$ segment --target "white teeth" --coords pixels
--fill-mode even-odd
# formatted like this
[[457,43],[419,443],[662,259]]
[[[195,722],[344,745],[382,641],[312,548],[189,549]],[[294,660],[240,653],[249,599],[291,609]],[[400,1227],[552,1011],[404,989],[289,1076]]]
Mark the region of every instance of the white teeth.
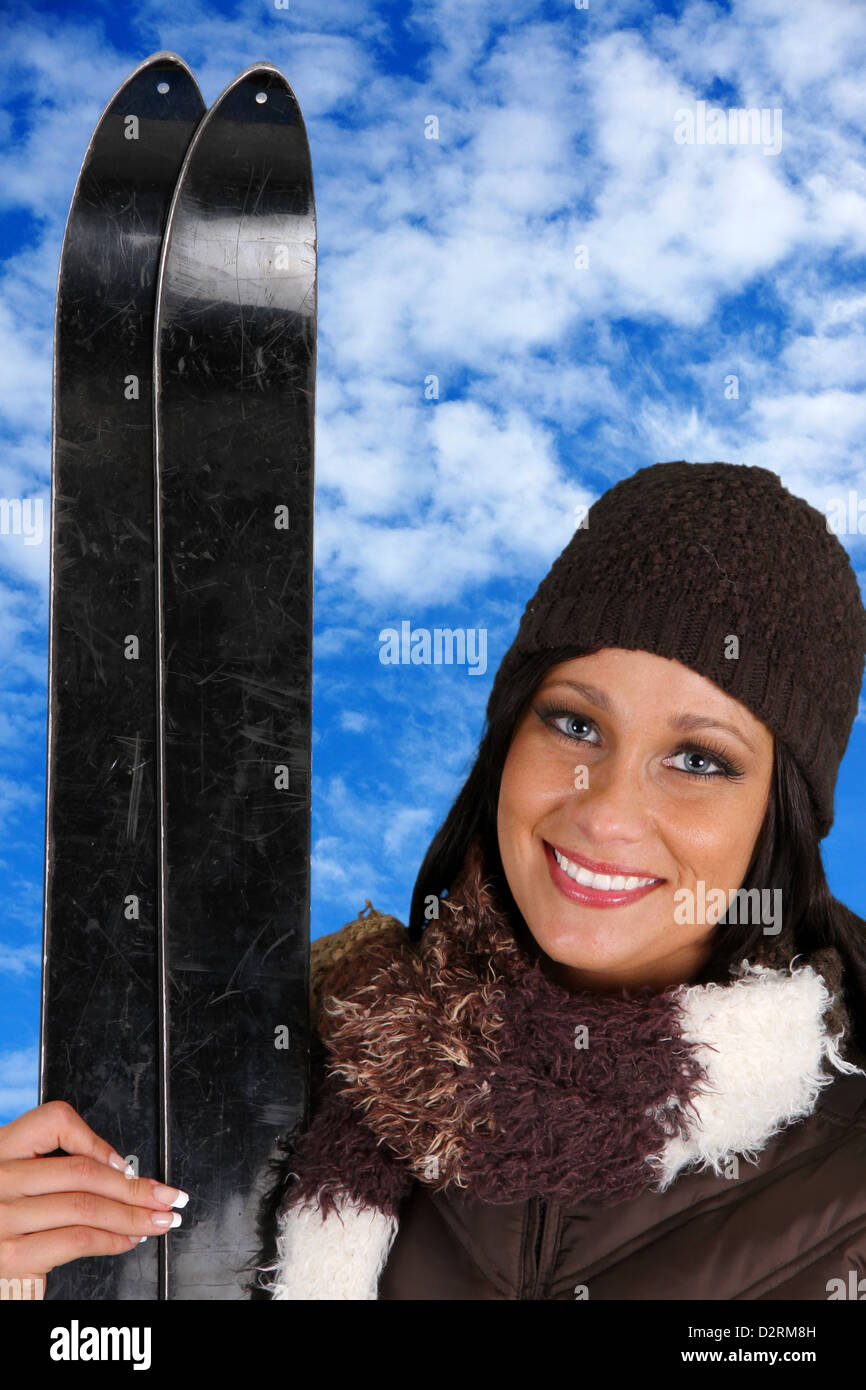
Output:
[[554,848],[554,854],[557,861],[570,878],[583,885],[602,890],[623,890],[630,891],[657,881],[652,878],[643,878],[631,875],[627,877],[621,875],[613,876],[593,873],[582,866],[574,864]]

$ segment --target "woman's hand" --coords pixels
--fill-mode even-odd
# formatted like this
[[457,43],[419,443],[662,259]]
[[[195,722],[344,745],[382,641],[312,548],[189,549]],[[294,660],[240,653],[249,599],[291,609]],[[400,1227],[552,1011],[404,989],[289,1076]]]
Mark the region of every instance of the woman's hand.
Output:
[[[189,1197],[178,1189],[166,1187],[151,1178],[128,1178],[126,1161],[91,1129],[68,1103],[54,1100],[29,1111],[0,1128],[0,1298],[43,1298],[46,1273],[56,1266],[86,1256],[122,1254],[132,1249],[148,1236],[157,1236],[181,1222],[180,1212],[172,1211],[172,1204],[184,1206]],[[40,1157],[58,1148],[65,1149],[67,1157]]]

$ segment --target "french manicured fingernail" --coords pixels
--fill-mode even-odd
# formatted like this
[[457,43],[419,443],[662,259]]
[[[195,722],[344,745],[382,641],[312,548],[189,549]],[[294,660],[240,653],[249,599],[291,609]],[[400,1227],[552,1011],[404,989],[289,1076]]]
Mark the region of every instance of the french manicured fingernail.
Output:
[[128,1237],[129,1241],[132,1246],[145,1242],[148,1238],[145,1236],[137,1237],[133,1235]]
[[108,1164],[120,1172],[125,1172],[133,1166],[127,1163],[127,1161],[116,1153],[112,1152],[109,1157]]
[[170,1229],[180,1225],[182,1221],[182,1216],[178,1211],[171,1213],[153,1213],[151,1216],[151,1223],[158,1228]]
[[156,1199],[173,1207],[182,1208],[186,1206],[189,1200],[189,1194],[179,1189],[161,1184],[155,1183],[153,1187],[153,1194]]

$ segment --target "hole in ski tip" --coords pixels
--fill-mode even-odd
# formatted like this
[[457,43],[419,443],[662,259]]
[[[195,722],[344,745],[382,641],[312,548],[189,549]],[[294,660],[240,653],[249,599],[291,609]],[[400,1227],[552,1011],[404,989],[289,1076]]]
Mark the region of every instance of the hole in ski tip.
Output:
[[157,92],[162,95],[167,94],[170,90],[170,85],[167,81],[162,81],[157,84]]
[[262,104],[267,101],[267,93],[263,91],[259,91],[256,95],[255,99],[257,103]]

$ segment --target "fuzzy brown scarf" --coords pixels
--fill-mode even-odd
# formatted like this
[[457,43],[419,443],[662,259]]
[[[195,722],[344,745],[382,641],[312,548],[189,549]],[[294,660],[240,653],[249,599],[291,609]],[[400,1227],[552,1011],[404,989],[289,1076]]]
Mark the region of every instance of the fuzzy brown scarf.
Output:
[[[646,1189],[654,1175],[646,1160],[687,1127],[691,1098],[706,1074],[696,1058],[697,1045],[683,1039],[680,1009],[674,990],[608,993],[571,992],[551,981],[516,939],[485,878],[482,853],[476,840],[469,848],[462,873],[416,946],[393,918],[360,939],[333,964],[322,981],[317,1030],[326,1053],[326,1081],[315,1102],[312,1122],[293,1153],[292,1188],[283,1207],[314,1198],[325,1216],[339,1193],[394,1215],[413,1179],[440,1191],[454,1184],[487,1202],[512,1202],[536,1196],[565,1200],[622,1201]],[[836,952],[822,953],[825,976],[838,975]]]

